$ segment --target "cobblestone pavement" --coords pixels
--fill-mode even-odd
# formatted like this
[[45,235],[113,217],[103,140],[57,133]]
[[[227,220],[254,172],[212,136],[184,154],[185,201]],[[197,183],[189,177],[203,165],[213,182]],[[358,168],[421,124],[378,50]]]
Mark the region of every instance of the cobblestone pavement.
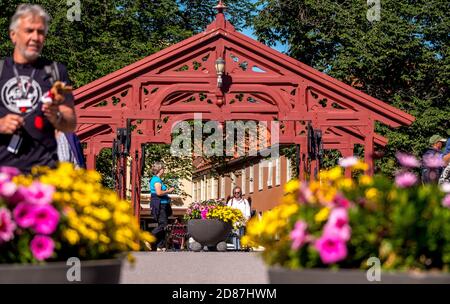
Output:
[[199,252],[182,251],[178,252],[139,252],[133,253],[136,259],[136,263],[132,267],[128,262],[123,266],[121,279],[121,283],[148,284],[240,284],[263,284],[268,283],[266,268],[257,253],[251,252]]

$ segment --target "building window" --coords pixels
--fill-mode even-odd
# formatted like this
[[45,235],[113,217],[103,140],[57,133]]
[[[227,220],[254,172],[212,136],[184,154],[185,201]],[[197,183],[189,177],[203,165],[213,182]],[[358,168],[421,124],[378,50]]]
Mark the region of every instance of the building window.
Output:
[[217,179],[214,177],[211,178],[212,188],[212,199],[217,199],[218,197],[218,188],[217,190],[218,186]]
[[267,186],[270,187],[273,185],[273,167],[272,160],[269,160],[267,163],[268,174],[267,181]]
[[286,182],[290,181],[292,177],[292,171],[291,162],[289,158],[286,158]]
[[263,162],[260,162],[258,165],[258,171],[259,169],[258,175],[259,179],[258,180],[258,187],[259,191],[263,190]]
[[203,187],[204,182],[203,177],[201,177],[200,186],[200,200],[198,201],[202,201],[204,197],[204,185]]
[[197,184],[197,196],[196,200],[199,201],[201,200],[201,182],[198,181]]
[[220,192],[220,197],[223,199],[225,199],[225,178],[226,177],[222,176],[219,178],[221,179]]
[[281,174],[280,157],[276,157],[278,158],[275,161],[275,185],[278,186],[281,184],[281,177],[280,179]]
[[249,166],[249,193],[253,193],[254,191],[254,166],[253,164],[250,168]]
[[197,199],[197,182],[193,182],[192,185],[192,197],[193,201],[196,201]]
[[202,197],[202,200],[206,200],[207,198],[207,183],[206,176],[207,175],[203,176],[203,184],[202,195],[203,193]]
[[242,194],[243,196],[246,192],[246,168],[242,169],[241,182],[241,186]]
[[231,173],[231,196],[233,196],[233,192],[232,194],[234,187],[236,187],[236,175],[233,173]]
[[212,182],[211,178],[209,178],[206,180],[207,186],[207,200],[214,198],[212,196]]

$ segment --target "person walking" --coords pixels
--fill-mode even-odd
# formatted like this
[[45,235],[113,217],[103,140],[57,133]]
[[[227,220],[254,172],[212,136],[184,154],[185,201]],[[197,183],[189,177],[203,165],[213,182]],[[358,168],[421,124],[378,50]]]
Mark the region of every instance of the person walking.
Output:
[[152,247],[153,250],[165,250],[166,228],[168,224],[168,220],[172,213],[172,209],[170,203],[170,197],[167,195],[174,191],[174,188],[172,187],[168,189],[167,185],[163,183],[162,178],[164,174],[165,168],[164,164],[161,162],[155,162],[152,167],[152,173],[153,175],[150,181],[151,202],[150,200],[151,215],[158,224],[158,226],[154,229],[153,229],[152,233],[156,238],[155,246]]
[[227,202],[227,206],[237,209],[241,211],[244,217],[244,221],[245,221],[243,225],[233,232],[233,242],[235,250],[241,250],[240,239],[245,233],[245,226],[246,222],[250,219],[251,215],[250,205],[247,199],[243,198],[242,191],[240,187],[236,186],[233,190],[233,197]]

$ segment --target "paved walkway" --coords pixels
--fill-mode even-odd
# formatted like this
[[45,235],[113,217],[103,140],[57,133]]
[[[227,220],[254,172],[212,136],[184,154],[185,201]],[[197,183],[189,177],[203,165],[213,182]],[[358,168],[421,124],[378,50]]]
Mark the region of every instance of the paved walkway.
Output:
[[257,253],[239,252],[137,252],[132,254],[137,258],[134,267],[127,263],[123,267],[122,272],[121,283],[150,284],[234,284],[263,284],[268,283],[266,268]]

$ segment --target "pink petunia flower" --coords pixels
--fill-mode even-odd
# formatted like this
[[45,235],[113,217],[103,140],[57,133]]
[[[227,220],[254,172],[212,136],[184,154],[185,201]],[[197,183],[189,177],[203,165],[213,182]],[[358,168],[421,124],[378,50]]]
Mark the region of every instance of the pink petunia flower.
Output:
[[412,186],[415,185],[418,179],[416,175],[414,173],[408,172],[400,172],[402,173],[398,173],[395,178],[395,184],[400,188],[407,188]]
[[25,202],[27,193],[27,188],[23,186],[18,186],[17,190],[15,192],[12,196],[8,198],[8,202],[13,206],[18,204],[22,202]]
[[50,237],[46,236],[38,235],[33,238],[33,239],[30,244],[30,248],[33,255],[37,260],[42,261],[52,256],[54,249],[55,245],[53,240]]
[[330,264],[338,262],[344,259],[347,255],[347,248],[345,242],[341,238],[334,236],[325,234],[315,242],[315,247],[319,252],[321,259],[324,264]]
[[445,207],[450,208],[450,194],[447,194],[444,198],[442,202],[442,205]]
[[396,157],[399,162],[401,166],[409,168],[415,168],[420,167],[420,161],[414,156],[410,154],[400,152],[396,152]]
[[423,158],[423,162],[425,166],[425,167],[432,168],[441,168],[441,167],[445,166],[445,164],[441,156],[439,155],[427,155]]
[[294,228],[291,232],[290,234],[290,238],[292,241],[291,249],[295,250],[299,249],[302,245],[306,243],[307,239],[307,230],[306,232],[307,225],[308,224],[303,221],[299,220],[300,221],[297,221]]
[[36,206],[34,210],[34,225],[32,226],[33,230],[37,233],[44,234],[48,235],[53,233],[56,229],[59,221],[59,213],[53,206],[49,205],[42,205],[40,206]]
[[13,211],[14,218],[18,226],[22,228],[28,228],[34,225],[35,221],[34,209],[36,208],[35,206],[27,203],[19,203]]
[[349,156],[351,157],[341,158],[340,158],[338,162],[340,166],[344,168],[351,167],[357,164],[358,162],[358,158],[354,156]]
[[338,194],[336,194],[333,200],[333,204],[337,207],[349,208],[350,204],[350,202],[343,196]]
[[4,182],[10,181],[12,179],[5,173],[0,173],[0,184]]
[[331,236],[337,237],[344,241],[348,241],[351,236],[351,228],[349,224],[348,214],[345,208],[339,207],[341,208],[335,208],[332,210],[328,220],[324,228],[324,234]]
[[299,202],[305,203],[309,203],[313,202],[314,198],[314,196],[308,185],[302,183],[299,190]]
[[8,175],[10,179],[20,174],[21,173],[18,169],[14,167],[13,167],[4,166],[0,167],[0,173],[2,173]]
[[14,230],[16,229],[16,225],[12,219],[11,214],[9,210],[5,208],[0,208],[0,244],[4,242],[7,242],[14,238]]
[[201,217],[202,219],[206,219],[207,217],[208,210],[206,209],[205,209],[201,211]]
[[55,191],[55,186],[43,184],[39,182],[33,182],[27,189],[26,198],[28,202],[33,204],[42,205],[48,204],[52,202],[53,194]]
[[8,181],[4,181],[6,182],[0,182],[0,196],[4,197],[5,198],[9,198],[13,196],[17,190],[18,188],[16,184],[12,182]]

